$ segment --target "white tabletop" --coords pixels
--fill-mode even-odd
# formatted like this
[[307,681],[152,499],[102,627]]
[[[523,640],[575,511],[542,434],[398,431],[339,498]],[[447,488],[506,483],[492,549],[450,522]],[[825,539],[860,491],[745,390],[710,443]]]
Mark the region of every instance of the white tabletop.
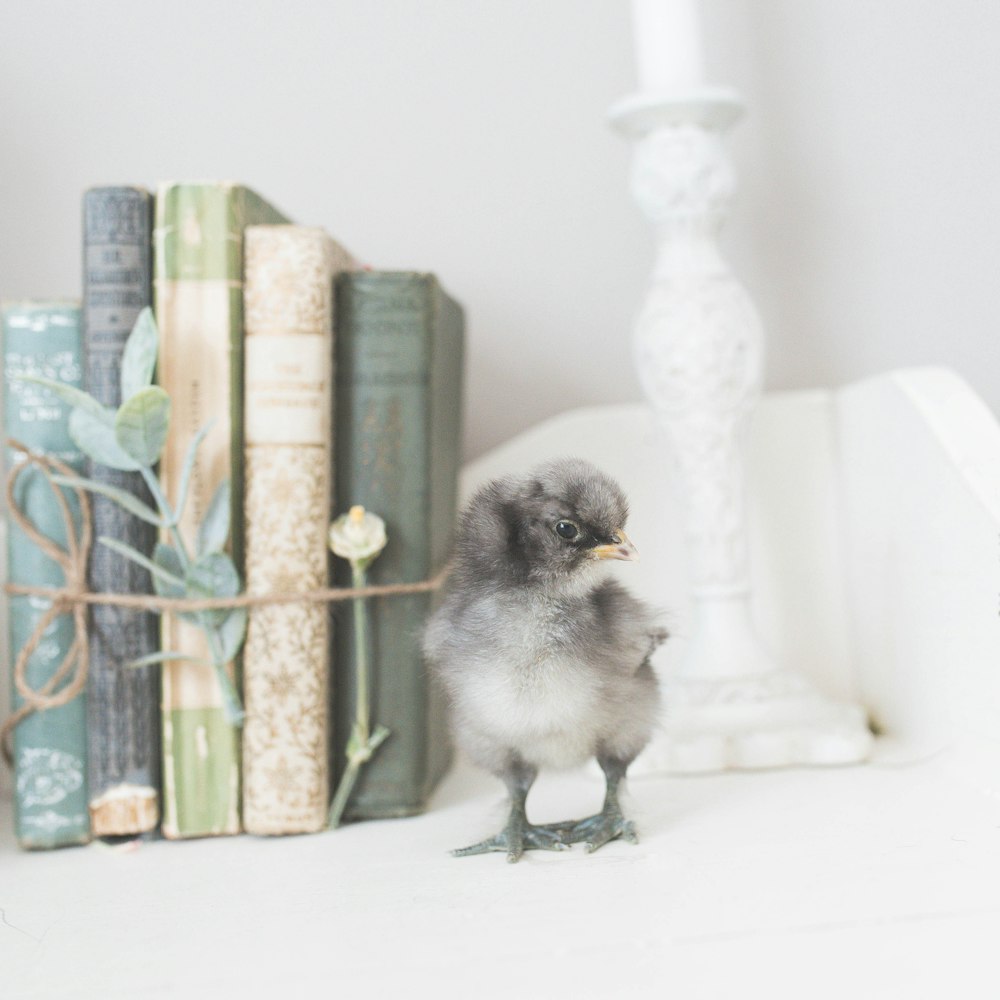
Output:
[[[632,779],[625,802],[642,835],[638,846],[615,842],[596,853],[530,853],[516,866],[499,854],[453,860],[446,851],[497,832],[507,813],[501,785],[461,764],[445,781],[427,815],[406,820],[363,823],[312,837],[145,842],[130,852],[99,845],[29,855],[14,846],[7,802],[0,820],[0,997],[21,1000],[56,998],[411,996],[462,997],[759,997],[810,1000],[825,997],[1000,997],[1000,800],[960,779],[945,753],[912,765]],[[595,812],[603,791],[599,774],[543,775],[529,800],[529,816],[538,822]]]

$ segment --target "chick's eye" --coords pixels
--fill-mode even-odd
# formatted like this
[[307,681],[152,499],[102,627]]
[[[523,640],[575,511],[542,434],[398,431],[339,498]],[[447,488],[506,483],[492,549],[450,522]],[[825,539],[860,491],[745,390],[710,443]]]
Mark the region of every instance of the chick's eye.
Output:
[[566,520],[561,520],[556,523],[555,528],[556,533],[564,539],[570,540],[574,538],[578,535],[579,531],[577,527],[573,522]]

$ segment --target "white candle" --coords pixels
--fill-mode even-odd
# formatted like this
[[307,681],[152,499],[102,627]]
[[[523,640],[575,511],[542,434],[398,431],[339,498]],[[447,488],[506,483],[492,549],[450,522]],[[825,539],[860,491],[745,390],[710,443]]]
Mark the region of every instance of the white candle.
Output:
[[699,86],[703,79],[703,71],[697,0],[632,0],[632,8],[639,86],[642,91],[660,93],[686,92]]

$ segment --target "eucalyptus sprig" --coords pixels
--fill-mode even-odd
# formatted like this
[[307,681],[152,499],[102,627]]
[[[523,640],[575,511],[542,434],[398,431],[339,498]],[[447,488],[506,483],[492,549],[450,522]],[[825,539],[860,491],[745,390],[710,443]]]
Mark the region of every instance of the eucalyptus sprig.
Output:
[[[52,379],[24,375],[23,380],[44,386],[72,407],[68,429],[73,442],[94,462],[114,469],[140,473],[156,504],[156,510],[125,490],[84,477],[53,475],[53,481],[62,486],[84,489],[109,498],[129,513],[169,533],[172,544],[158,541],[151,558],[118,539],[102,536],[97,541],[150,571],[155,592],[161,597],[203,599],[228,598],[238,596],[243,586],[232,559],[223,551],[230,533],[230,481],[221,482],[197,530],[193,548],[182,535],[180,521],[187,499],[197,451],[211,425],[202,426],[189,444],[182,467],[175,503],[169,501],[154,470],[167,440],[171,405],[169,395],[153,382],[160,337],[150,308],[141,311],[125,345],[121,367],[121,406],[114,408],[106,407],[85,391]],[[245,608],[179,612],[179,617],[199,627],[205,634],[212,661],[164,650],[134,660],[127,665],[137,667],[161,662],[181,660],[199,662],[214,669],[219,680],[227,719],[232,725],[241,725],[245,715],[238,695],[225,667],[238,653],[246,634],[247,612]]]

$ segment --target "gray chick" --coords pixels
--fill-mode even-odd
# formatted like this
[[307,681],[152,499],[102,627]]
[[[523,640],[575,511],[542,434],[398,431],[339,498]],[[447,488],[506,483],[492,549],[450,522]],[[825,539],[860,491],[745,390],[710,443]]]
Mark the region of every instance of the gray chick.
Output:
[[[451,697],[456,741],[474,761],[504,781],[512,801],[508,822],[498,835],[454,853],[457,857],[500,850],[513,863],[528,849],[561,850],[582,841],[590,852],[619,836],[637,843],[634,824],[623,817],[617,791],[628,767],[651,737],[659,711],[658,685],[649,656],[666,637],[650,608],[600,572],[608,559],[636,560],[637,551],[623,530],[629,511],[624,493],[614,481],[586,461],[567,459],[545,464],[524,478],[500,478],[479,489],[465,510],[457,533],[454,566],[443,602],[427,624],[423,644],[428,661]],[[527,821],[525,801],[540,768],[576,766],[595,756],[607,779],[603,811],[583,820],[535,826]]]

